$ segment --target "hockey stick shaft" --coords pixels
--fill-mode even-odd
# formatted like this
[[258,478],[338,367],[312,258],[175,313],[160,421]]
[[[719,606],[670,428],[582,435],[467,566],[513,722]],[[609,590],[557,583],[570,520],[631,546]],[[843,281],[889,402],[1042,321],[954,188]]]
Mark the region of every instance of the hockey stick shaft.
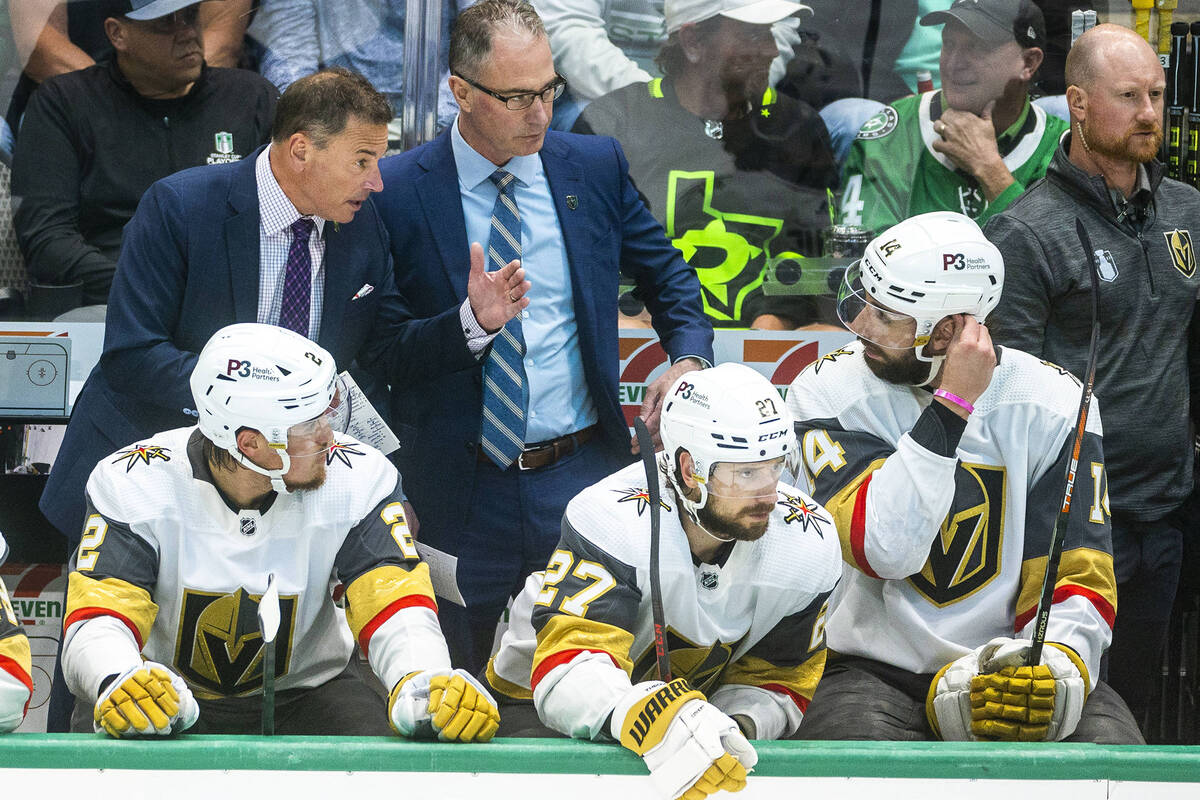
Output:
[[1098,353],[1099,331],[1099,285],[1095,254],[1088,234],[1081,220],[1076,218],[1076,230],[1084,252],[1091,283],[1092,323],[1088,357],[1070,457],[1067,467],[1063,502],[1054,524],[1043,583],[1035,618],[1036,622],[1027,664],[1033,666],[1040,664],[1041,653],[1045,642],[1050,613],[1069,520],[1074,486],[1092,396]]
[[668,682],[672,679],[666,633],[665,615],[662,602],[659,567],[660,523],[660,496],[658,472],[654,446],[648,429],[641,416],[634,419],[634,428],[645,473],[650,510],[651,531],[649,576],[657,674],[660,681]]
[[262,735],[268,736],[274,735],[275,729],[274,710],[276,657],[275,646],[280,620],[278,592],[274,572],[268,576],[267,587],[259,602],[258,617],[262,642],[262,677],[263,683],[262,706]]

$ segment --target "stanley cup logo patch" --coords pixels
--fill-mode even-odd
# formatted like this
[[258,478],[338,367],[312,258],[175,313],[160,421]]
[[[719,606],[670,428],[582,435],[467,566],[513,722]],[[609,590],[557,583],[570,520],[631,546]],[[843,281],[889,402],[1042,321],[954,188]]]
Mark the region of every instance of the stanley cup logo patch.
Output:
[[225,154],[231,154],[233,151],[233,137],[232,133],[225,131],[214,133],[214,145],[216,153]]
[[1187,278],[1192,278],[1196,271],[1196,261],[1190,231],[1183,229],[1176,229],[1163,234],[1165,238],[1172,257],[1172,262],[1176,269]]

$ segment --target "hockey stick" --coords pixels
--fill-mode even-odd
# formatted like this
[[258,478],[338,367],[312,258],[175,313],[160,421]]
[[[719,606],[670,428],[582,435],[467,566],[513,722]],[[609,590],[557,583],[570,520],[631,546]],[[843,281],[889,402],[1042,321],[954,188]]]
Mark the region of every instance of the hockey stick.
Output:
[[1070,512],[1074,485],[1093,389],[1096,368],[1100,327],[1098,306],[1099,300],[1098,272],[1095,253],[1086,230],[1081,220],[1076,218],[1077,234],[1084,251],[1091,280],[1092,310],[1092,324],[1086,371],[1070,459],[1066,471],[1064,499],[1054,526],[1048,554],[1048,561],[1036,614],[1036,623],[1027,662],[1029,666],[1038,666],[1045,640],[1049,618]]
[[666,634],[665,616],[662,601],[659,571],[660,517],[660,497],[658,471],[655,455],[655,449],[648,429],[642,417],[635,417],[634,428],[645,472],[650,509],[651,532],[649,577],[657,673],[660,681],[668,682],[672,680]]
[[263,683],[262,706],[262,735],[269,736],[274,735],[275,640],[280,622],[279,596],[273,572],[268,577],[267,587],[258,604],[258,617],[262,641],[262,669]]

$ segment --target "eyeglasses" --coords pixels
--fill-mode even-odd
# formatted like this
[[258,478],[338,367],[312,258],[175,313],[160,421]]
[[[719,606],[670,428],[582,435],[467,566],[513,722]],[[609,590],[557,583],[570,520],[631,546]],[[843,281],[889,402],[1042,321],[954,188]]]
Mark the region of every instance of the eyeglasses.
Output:
[[559,75],[545,88],[539,91],[524,92],[508,95],[503,95],[472,80],[456,73],[456,76],[463,80],[471,86],[503,102],[508,109],[516,111],[527,109],[531,106],[535,98],[539,98],[543,104],[548,104],[561,97],[567,84],[566,80]]

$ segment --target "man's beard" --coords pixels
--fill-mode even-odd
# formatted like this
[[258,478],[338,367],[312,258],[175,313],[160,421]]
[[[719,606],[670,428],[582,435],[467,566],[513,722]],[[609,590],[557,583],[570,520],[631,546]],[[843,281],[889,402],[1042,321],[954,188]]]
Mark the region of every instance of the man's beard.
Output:
[[726,101],[728,110],[726,119],[734,119],[744,116],[748,108],[763,97],[767,86],[768,71],[755,69],[739,69],[733,66],[728,66],[721,70],[720,79],[721,89]]
[[[889,383],[904,385],[920,385],[927,382],[930,367],[928,362],[921,361],[916,357],[915,350],[909,348],[901,357],[884,360],[877,360],[864,355],[864,360],[870,371],[877,377]],[[885,349],[864,343],[864,347],[870,347],[872,352],[887,354]]]
[[[761,522],[742,522],[737,519],[732,520],[717,516],[712,510],[713,498],[711,494],[705,506],[697,511],[697,515],[700,525],[712,535],[726,540],[755,541],[765,534],[770,521],[769,517]],[[774,507],[773,499],[747,509],[743,509],[743,513],[769,513]]]
[[[1139,164],[1148,162],[1156,158],[1162,144],[1163,134],[1161,125],[1157,124],[1150,127],[1135,125],[1119,135],[1109,135],[1090,126],[1084,121],[1077,126],[1081,132],[1082,143],[1088,151],[1116,161]],[[1141,144],[1136,144],[1132,137],[1138,133],[1153,133],[1149,139],[1140,139]]]
[[289,492],[313,490],[321,487],[325,481],[326,477],[326,471],[323,465],[316,474],[302,482],[295,482],[285,478],[284,483]]

